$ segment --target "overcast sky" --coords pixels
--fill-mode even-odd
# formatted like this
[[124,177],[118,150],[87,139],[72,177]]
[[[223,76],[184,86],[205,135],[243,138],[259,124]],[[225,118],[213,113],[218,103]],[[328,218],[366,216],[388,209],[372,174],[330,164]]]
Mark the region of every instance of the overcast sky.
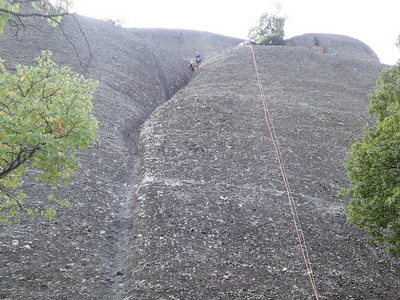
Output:
[[276,3],[280,2],[282,9],[281,14],[287,17],[285,29],[286,38],[305,33],[330,33],[346,35],[363,41],[375,51],[383,63],[395,64],[400,57],[400,53],[395,44],[400,31],[400,0],[283,0],[279,1],[267,0],[201,0],[194,1],[188,0],[74,0],[76,13],[102,19],[122,19],[127,27],[192,29],[211,32],[245,39],[250,28],[254,26],[262,13],[267,12],[275,13]]

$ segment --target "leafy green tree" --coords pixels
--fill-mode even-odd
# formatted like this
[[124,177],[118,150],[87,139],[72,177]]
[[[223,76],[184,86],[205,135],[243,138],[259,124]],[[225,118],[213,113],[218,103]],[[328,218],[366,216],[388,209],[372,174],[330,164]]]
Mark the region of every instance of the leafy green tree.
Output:
[[252,28],[249,32],[249,38],[255,42],[260,45],[283,45],[285,40],[284,39],[285,34],[284,29],[286,18],[274,14],[264,13],[260,17],[256,26]]
[[346,161],[346,166],[350,183],[350,187],[341,191],[338,195],[349,195],[351,199],[349,204],[346,208],[349,220],[360,228],[367,228],[373,243],[384,243],[389,245],[388,251],[395,256],[400,257],[400,63],[384,70],[379,74],[376,90],[371,95],[371,99],[368,109],[370,114],[377,120],[375,125],[365,127],[362,139],[355,142],[348,151]]
[[125,22],[123,19],[117,19],[119,18],[113,19],[107,18],[109,19],[104,19],[105,22],[113,26],[121,28],[124,26]]
[[[20,19],[28,17],[41,17],[47,19],[48,22],[54,26],[57,25],[61,18],[66,15],[69,14],[68,11],[71,7],[72,3],[70,0],[56,0],[52,1],[48,0],[0,0],[0,34],[4,33],[3,32],[6,21],[7,21],[14,16]],[[28,5],[32,6],[29,10]]]
[[[76,154],[77,150],[86,150],[91,143],[97,138],[97,119],[91,114],[92,106],[91,100],[97,85],[96,81],[86,79],[82,76],[75,73],[68,67],[59,68],[50,58],[51,51],[42,51],[42,55],[36,59],[37,66],[28,67],[20,65],[16,65],[16,72],[10,74],[0,62],[0,220],[7,223],[18,222],[18,213],[23,212],[34,218],[38,213],[49,219],[53,218],[56,211],[49,206],[37,207],[30,207],[26,200],[27,195],[23,191],[23,178],[29,168],[40,182],[55,185],[71,183],[73,171],[79,166],[79,160]],[[51,194],[47,199],[62,205],[67,205],[67,202],[58,200]]]

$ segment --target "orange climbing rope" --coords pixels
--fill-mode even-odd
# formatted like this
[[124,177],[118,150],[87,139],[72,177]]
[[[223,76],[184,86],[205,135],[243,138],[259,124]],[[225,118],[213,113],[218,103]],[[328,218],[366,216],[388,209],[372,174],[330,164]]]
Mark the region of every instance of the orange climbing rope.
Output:
[[301,252],[313,292],[315,299],[317,300],[319,299],[316,285],[314,275],[312,269],[310,260],[305,241],[305,238],[302,230],[301,230],[299,218],[293,197],[290,188],[286,173],[283,162],[282,157],[277,138],[271,119],[268,108],[259,74],[254,51],[252,46],[249,46],[251,50],[253,58],[254,64],[260,95],[262,103],[266,125],[272,141],[275,153],[276,158],[278,163],[281,174],[282,179],[284,184],[289,202],[294,227]]

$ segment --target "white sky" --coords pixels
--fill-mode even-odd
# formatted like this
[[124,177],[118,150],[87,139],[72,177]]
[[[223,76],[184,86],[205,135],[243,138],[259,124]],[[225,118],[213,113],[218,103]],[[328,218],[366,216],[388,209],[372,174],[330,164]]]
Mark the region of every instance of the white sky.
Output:
[[400,0],[283,0],[279,1],[267,0],[200,0],[194,1],[186,0],[74,0],[74,10],[80,14],[101,19],[122,19],[127,27],[192,29],[211,32],[245,39],[250,28],[254,26],[261,15],[266,12],[276,13],[275,2],[280,2],[282,9],[281,14],[287,17],[285,28],[286,38],[306,33],[330,33],[346,35],[361,40],[372,48],[377,53],[382,63],[395,64],[400,57],[400,53],[395,44],[400,31]]

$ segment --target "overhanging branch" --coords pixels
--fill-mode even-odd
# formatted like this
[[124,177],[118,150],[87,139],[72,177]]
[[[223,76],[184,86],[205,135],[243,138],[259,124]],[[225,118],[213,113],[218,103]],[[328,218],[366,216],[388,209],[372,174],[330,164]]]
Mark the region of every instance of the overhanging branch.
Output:
[[59,13],[45,14],[32,12],[26,13],[22,13],[16,12],[2,8],[0,8],[0,12],[10,14],[14,16],[24,18],[35,17],[50,18],[54,18],[61,17],[69,15],[74,15],[74,13],[65,12],[63,13]]

